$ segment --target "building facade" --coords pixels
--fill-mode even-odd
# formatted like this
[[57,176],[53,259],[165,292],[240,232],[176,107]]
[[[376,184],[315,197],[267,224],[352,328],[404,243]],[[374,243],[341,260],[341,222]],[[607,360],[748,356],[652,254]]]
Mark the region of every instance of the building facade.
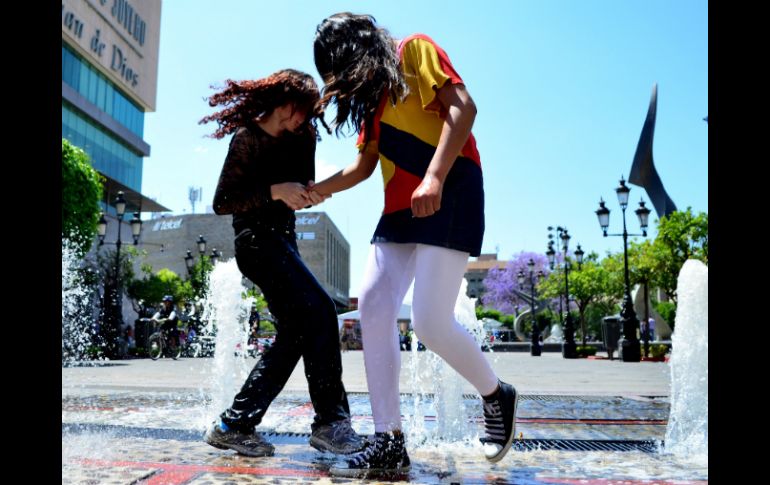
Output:
[[123,191],[127,204],[127,212],[159,212],[169,210],[141,194],[143,159],[150,155],[150,147],[144,139],[144,114],[155,110],[157,82],[161,8],[161,0],[150,1],[128,0],[62,0],[62,136],[88,154],[94,167],[105,179],[103,207],[107,214],[114,214],[113,202],[118,191]]
[[497,254],[480,254],[475,261],[470,261],[467,263],[466,272],[464,276],[467,281],[467,291],[466,293],[469,298],[477,298],[479,302],[485,290],[484,281],[490,269],[495,268],[503,268],[509,262],[497,260]]
[[[143,225],[140,247],[148,253],[145,260],[136,262],[135,272],[139,274],[140,263],[149,263],[155,271],[165,267],[185,278],[187,269],[184,259],[189,249],[194,257],[200,257],[197,245],[198,238],[202,235],[206,241],[206,255],[210,255],[215,248],[221,255],[220,261],[228,260],[234,257],[234,237],[231,215],[199,214],[168,216],[145,221]],[[298,247],[302,259],[340,310],[349,306],[350,263],[350,246],[331,219],[323,212],[298,212],[296,216],[296,230]]]

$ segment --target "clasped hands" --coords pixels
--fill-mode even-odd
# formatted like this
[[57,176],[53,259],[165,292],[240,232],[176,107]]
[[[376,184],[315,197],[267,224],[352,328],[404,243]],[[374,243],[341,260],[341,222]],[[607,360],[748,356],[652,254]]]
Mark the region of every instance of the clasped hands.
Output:
[[299,210],[310,206],[314,206],[321,203],[332,195],[324,195],[312,189],[315,185],[314,181],[310,180],[307,185],[295,182],[287,182],[270,186],[272,200],[282,200],[291,210]]

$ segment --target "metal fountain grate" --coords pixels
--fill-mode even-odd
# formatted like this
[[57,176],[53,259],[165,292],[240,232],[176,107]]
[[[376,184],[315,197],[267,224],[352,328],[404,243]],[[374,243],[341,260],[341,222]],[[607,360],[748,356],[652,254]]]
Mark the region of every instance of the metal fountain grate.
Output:
[[514,440],[512,448],[518,451],[531,451],[538,450],[545,451],[549,450],[564,451],[609,451],[624,452],[637,451],[649,453],[655,453],[658,448],[657,444],[653,441],[641,440],[568,440],[546,439],[522,439],[524,440]]
[[[543,439],[514,440],[512,448],[517,451],[605,451],[627,452],[636,451],[650,453],[655,453],[658,448],[656,442],[644,440],[576,440]],[[147,438],[194,442],[202,439],[201,431],[161,428],[144,428],[123,426],[83,423],[62,423],[62,434],[106,433],[117,438]],[[298,444],[307,443],[310,433],[272,432],[267,432],[262,435],[274,444]]]
[[[583,401],[602,401],[616,399],[624,399],[620,396],[588,395],[530,395],[520,394],[520,400],[545,401],[574,401],[578,400]],[[469,400],[479,399],[479,395],[471,393],[464,393],[461,398]],[[347,392],[347,396],[368,396],[369,392]],[[427,398],[434,398],[434,393],[423,393],[421,395]],[[407,393],[401,393],[401,397],[409,397],[413,394]],[[641,396],[650,399],[655,399],[657,396]]]

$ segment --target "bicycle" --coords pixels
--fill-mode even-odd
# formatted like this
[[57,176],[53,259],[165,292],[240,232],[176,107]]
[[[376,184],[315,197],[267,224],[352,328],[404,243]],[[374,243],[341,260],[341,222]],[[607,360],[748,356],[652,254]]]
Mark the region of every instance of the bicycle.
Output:
[[[182,346],[178,340],[173,338],[162,326],[148,338],[148,351],[149,355],[152,360],[158,360],[162,355],[166,354],[174,360],[178,360],[182,352]],[[155,320],[155,321],[161,324],[165,322],[165,319]]]
[[197,334],[190,338],[189,334],[184,338],[183,351],[183,355],[186,357],[191,357],[195,358],[200,357],[210,357],[214,355],[215,342],[215,338],[211,336],[202,336]]

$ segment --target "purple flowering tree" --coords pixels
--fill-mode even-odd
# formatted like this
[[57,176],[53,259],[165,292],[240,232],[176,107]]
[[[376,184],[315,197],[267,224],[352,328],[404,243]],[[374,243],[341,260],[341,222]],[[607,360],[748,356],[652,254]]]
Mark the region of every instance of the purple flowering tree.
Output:
[[[529,307],[529,303],[518,296],[513,290],[517,289],[529,294],[531,290],[528,279],[529,271],[527,264],[531,258],[535,263],[533,270],[535,274],[542,270],[547,276],[550,272],[547,257],[543,254],[522,251],[513,257],[504,268],[491,268],[484,281],[485,291],[482,297],[482,303],[484,307],[498,310],[505,314],[511,314],[515,315]],[[520,288],[517,278],[517,274],[521,269],[527,277],[524,287]]]

